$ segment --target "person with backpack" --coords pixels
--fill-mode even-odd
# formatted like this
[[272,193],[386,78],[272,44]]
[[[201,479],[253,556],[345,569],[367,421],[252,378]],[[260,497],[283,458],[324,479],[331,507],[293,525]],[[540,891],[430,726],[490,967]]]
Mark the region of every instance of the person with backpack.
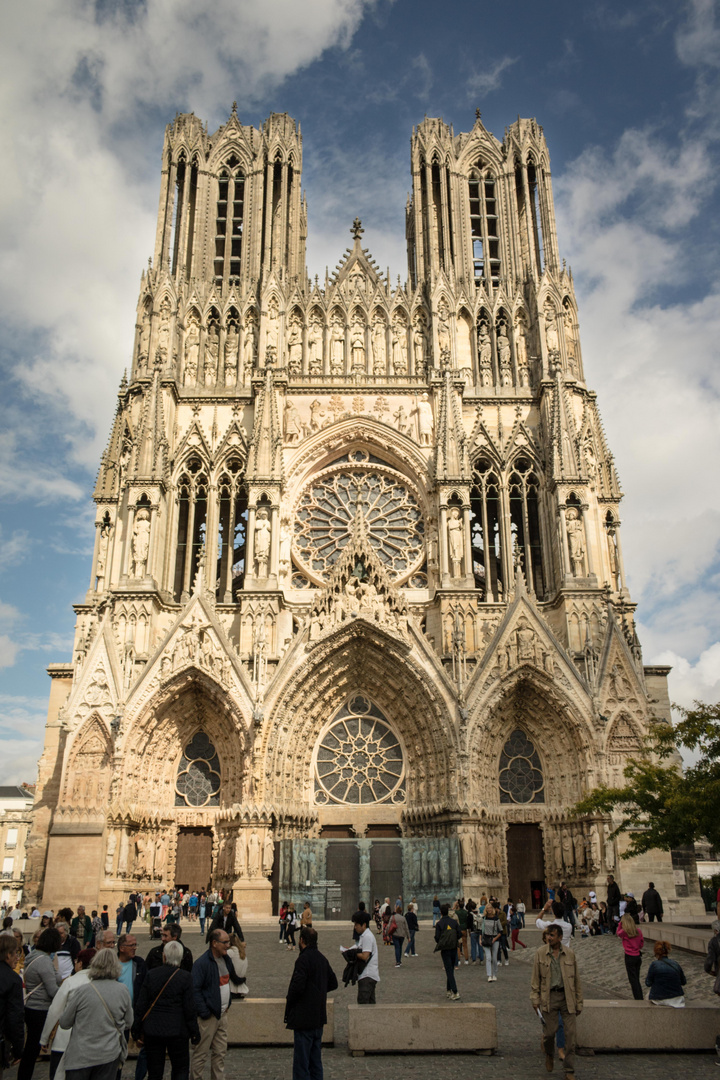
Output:
[[486,971],[489,982],[497,981],[498,957],[501,937],[503,932],[501,923],[496,910],[489,901],[486,906],[481,925],[481,941],[485,951]]
[[457,956],[458,943],[461,939],[460,927],[458,921],[449,916],[449,905],[445,902],[441,907],[441,917],[435,927],[436,951],[440,951],[443,964],[446,974],[446,990],[448,999],[458,1001],[460,997],[454,975],[454,969]]

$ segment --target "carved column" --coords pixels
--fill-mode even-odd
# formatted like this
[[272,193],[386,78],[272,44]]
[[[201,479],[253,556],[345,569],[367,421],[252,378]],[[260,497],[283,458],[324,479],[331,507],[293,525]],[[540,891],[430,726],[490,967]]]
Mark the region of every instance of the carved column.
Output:
[[470,518],[470,506],[466,503],[462,508],[463,525],[464,533],[465,564],[464,571],[466,577],[474,580],[473,569],[472,548]]
[[359,897],[365,900],[367,910],[372,911],[371,883],[370,870],[370,852],[372,845],[372,841],[367,839],[358,839],[357,844],[359,852],[359,870],[358,893]]
[[448,550],[447,527],[447,506],[443,505],[440,508],[440,528],[439,533],[441,581],[445,582],[449,575]]
[[591,532],[591,524],[589,518],[589,504],[582,504],[581,509],[586,547],[587,567],[588,575],[594,575],[595,573]]
[[571,576],[572,572],[569,551],[566,521],[566,506],[564,503],[559,506],[558,511],[560,522],[560,532],[562,556],[563,568],[563,577]]

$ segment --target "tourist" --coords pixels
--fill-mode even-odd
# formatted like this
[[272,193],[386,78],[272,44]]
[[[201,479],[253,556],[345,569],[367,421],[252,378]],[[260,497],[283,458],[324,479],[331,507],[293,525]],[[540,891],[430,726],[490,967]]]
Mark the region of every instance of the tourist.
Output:
[[302,913],[300,919],[301,927],[312,927],[312,921],[313,917],[311,907],[309,901],[305,901]]
[[95,947],[97,952],[104,949],[110,949],[114,951],[116,947],[116,938],[115,933],[111,930],[107,928],[96,942]]
[[407,922],[403,914],[402,907],[399,903],[395,909],[390,921],[389,928],[395,950],[396,968],[402,966],[402,952],[403,942],[407,937],[409,940],[409,930]]
[[608,927],[611,933],[615,933],[620,916],[620,909],[621,897],[620,890],[612,874],[607,876],[607,899]]
[[81,949],[79,941],[70,935],[68,923],[62,920],[56,920],[55,929],[60,933],[61,943],[56,953],[59,972],[63,980],[73,973],[76,959]]
[[203,895],[199,897],[197,910],[200,927],[200,931],[203,936],[205,933],[205,926],[207,914],[207,897]]
[[[147,967],[144,959],[136,955],[137,945],[137,938],[127,933],[118,937],[117,952],[121,967],[118,979],[128,990],[130,997],[130,1001],[133,1006],[138,998],[147,973]],[[138,1071],[144,1075],[144,1063],[138,1059]],[[129,1030],[125,1032],[126,1041],[129,1035]]]
[[241,941],[245,941],[244,936],[236,915],[232,908],[231,900],[226,900],[223,904],[221,910],[213,919],[205,939],[209,942],[214,931],[218,930],[222,930],[227,934],[236,934]]
[[327,993],[338,988],[338,980],[330,964],[317,947],[318,938],[317,931],[304,926],[300,931],[299,940],[300,951],[287,992],[284,1022],[294,1034],[293,1080],[322,1080],[323,1073],[321,1057],[323,1027],[327,1022]]
[[[74,973],[62,983],[49,1008],[40,1038],[43,1054],[50,1048],[49,1080],[53,1080],[61,1059],[69,1043],[71,1033],[71,1029],[58,1027],[66,1005],[69,995],[88,983],[88,969],[97,951],[93,948],[87,948],[80,951],[76,960]],[[52,1033],[56,1029],[54,1039]]]
[[287,943],[287,950],[292,951],[296,950],[295,937],[295,933],[299,926],[299,921],[294,904],[290,902],[287,909],[285,919],[285,939]]
[[469,899],[466,905],[466,909],[468,912],[468,927],[470,935],[471,964],[481,964],[484,959],[484,954],[481,942],[481,920],[478,909],[478,905],[474,901]]
[[52,911],[47,911],[42,914],[40,924],[40,930],[53,926],[54,918]]
[[226,955],[231,941],[228,933],[222,929],[216,929],[211,932],[208,951],[202,954],[193,966],[192,979],[200,1038],[192,1053],[191,1080],[202,1080],[205,1065],[209,1054],[211,1058],[211,1080],[224,1080],[224,1062],[227,1049],[227,1011],[231,1004],[231,981],[238,982],[232,962]]
[[502,933],[502,926],[493,904],[488,901],[485,907],[481,925],[481,941],[485,951],[486,971],[488,982],[497,981],[499,944]]
[[607,905],[604,901],[600,901],[598,906],[599,910],[598,925],[601,934],[606,934],[610,932]]
[[109,926],[109,916],[108,905],[104,904],[100,915],[103,931],[108,930]]
[[369,914],[365,911],[356,911],[352,917],[352,923],[359,936],[357,944],[358,950],[358,959],[364,963],[362,974],[357,981],[357,1004],[376,1004],[376,985],[380,981],[377,943],[374,935],[369,929]]
[[284,899],[279,910],[278,920],[279,924],[279,944],[285,944],[285,922],[288,906],[288,902]]
[[[0,1014],[2,1021],[0,1032],[4,1045],[4,1055],[5,1067],[13,1066],[22,1058],[24,1047],[24,1024],[23,985],[22,980],[13,969],[17,959],[17,945],[14,939],[7,936],[0,936]],[[0,1071],[4,1068],[0,1062]]]
[[520,919],[520,928],[523,929],[525,928],[525,921],[526,907],[522,896],[516,905],[516,911]]
[[555,1039],[558,1025],[558,1016],[562,1017],[565,1034],[565,1053],[564,1066],[566,1078],[574,1077],[574,1062],[576,1039],[576,1017],[583,1009],[583,996],[574,952],[563,944],[565,932],[563,927],[552,924],[546,930],[547,944],[540,947],[535,955],[531,983],[531,1005],[535,1011],[539,1010],[545,1022],[543,1029],[543,1044],[547,1071],[553,1071]]
[[650,923],[656,920],[662,923],[663,913],[663,906],[661,897],[653,882],[649,882],[649,885],[643,894],[641,900],[641,906],[646,918]]
[[640,913],[638,905],[633,893],[628,891],[625,895],[626,904],[624,914],[630,915],[636,923],[640,923]]
[[433,929],[441,916],[441,906],[439,898],[437,894],[435,894],[432,903],[432,925]]
[[189,1069],[189,1039],[196,1043],[200,1040],[191,973],[181,965],[184,961],[183,946],[179,941],[170,940],[163,945],[162,963],[149,972],[138,995],[132,1032],[133,1038],[145,1047],[149,1080],[162,1080],[166,1054],[170,1058],[172,1080],[187,1080]]
[[714,920],[711,925],[713,936],[708,943],[707,952],[704,964],[704,971],[711,976],[716,977],[720,974],[720,920]]
[[640,982],[640,971],[642,960],[642,950],[644,943],[643,935],[632,915],[626,912],[622,917],[616,934],[621,940],[625,955],[625,965],[633,996],[635,1000],[643,1000],[643,994]]
[[548,900],[544,906],[539,916],[536,920],[536,925],[540,930],[545,930],[551,925],[560,925],[563,930],[563,944],[566,948],[569,947],[572,935],[572,927],[570,923],[563,919],[564,910],[559,901],[553,900]]
[[[49,928],[42,931],[33,951],[27,958],[25,966],[25,998],[24,1011],[27,1036],[24,1049],[18,1070],[18,1080],[31,1080],[40,1049],[40,1038],[49,1007],[63,980],[57,961],[50,956],[58,953],[62,943],[61,934],[57,928]],[[10,939],[17,948],[14,937]]]
[[669,958],[671,947],[670,943],[663,941],[657,941],[654,946],[655,959],[650,965],[645,982],[650,989],[647,999],[656,1004],[661,1004],[676,1008],[684,1007],[685,1003],[684,994],[682,987],[686,985],[686,978],[680,964],[676,961]]
[[415,936],[419,929],[419,925],[414,903],[409,903],[405,918],[407,924],[409,937],[408,944],[405,950],[404,955],[418,956],[415,946]]
[[449,915],[449,904],[441,904],[441,916],[435,927],[434,934],[436,945],[436,951],[440,951],[442,961],[446,975],[446,992],[448,999],[455,1000],[460,999],[454,973],[461,936],[459,921]]
[[499,906],[499,901],[494,897],[494,905],[496,916],[500,923],[501,927],[501,932],[499,940],[499,945],[498,958],[500,964],[504,961],[504,966],[509,966],[508,935],[509,926],[507,917],[505,913]]
[[121,936],[124,919],[125,903],[121,900],[116,909],[116,930],[117,936]]
[[243,1000],[248,994],[248,986],[246,980],[248,965],[246,953],[246,943],[242,941],[234,934],[230,934],[230,943],[226,955],[232,962],[235,972],[237,981],[231,983],[231,999]]
[[101,919],[96,909],[91,912],[92,937],[91,935],[90,947],[94,947],[96,939],[102,934],[104,927]]
[[510,911],[510,925],[511,933],[512,951],[515,951],[516,945],[520,945],[523,949],[527,947],[519,938],[519,933],[522,926],[522,921],[517,911],[513,905]]
[[458,944],[458,964],[463,957],[466,966],[469,962],[468,937],[468,914],[464,903],[464,899],[460,898],[455,905],[455,917],[460,928],[461,940]]
[[93,932],[92,921],[91,917],[86,914],[85,906],[81,905],[78,907],[76,916],[72,920],[70,927],[70,934],[80,942],[82,947],[89,947],[92,942]]
[[173,941],[180,942],[183,952],[183,956],[180,967],[189,973],[192,971],[194,961],[192,951],[181,942],[182,930],[180,926],[174,924],[161,929],[161,943],[149,951],[146,958],[146,964],[148,971],[161,966],[165,963],[163,952],[165,945]]
[[70,995],[60,1021],[60,1028],[72,1029],[63,1061],[67,1080],[114,1080],[127,1055],[127,1043],[121,1032],[129,1029],[133,1021],[133,1011],[127,987],[120,981],[121,963],[111,950],[103,949],[95,955],[88,969],[88,985],[80,987]]
[[197,892],[193,892],[188,901],[188,912],[190,921],[197,921],[197,915],[198,911],[199,899]]

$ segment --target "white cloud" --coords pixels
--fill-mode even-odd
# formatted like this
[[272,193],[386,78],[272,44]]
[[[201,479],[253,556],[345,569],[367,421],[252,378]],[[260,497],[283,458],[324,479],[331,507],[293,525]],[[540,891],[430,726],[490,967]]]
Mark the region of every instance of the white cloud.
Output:
[[7,784],[27,782],[34,783],[37,775],[37,763],[43,748],[43,734],[47,710],[47,702],[39,699],[23,696],[0,694],[0,738],[2,742],[2,758],[0,762],[0,784]]
[[467,81],[467,89],[470,97],[477,94],[490,94],[501,86],[503,72],[516,63],[519,58],[506,56],[480,71],[474,72]]

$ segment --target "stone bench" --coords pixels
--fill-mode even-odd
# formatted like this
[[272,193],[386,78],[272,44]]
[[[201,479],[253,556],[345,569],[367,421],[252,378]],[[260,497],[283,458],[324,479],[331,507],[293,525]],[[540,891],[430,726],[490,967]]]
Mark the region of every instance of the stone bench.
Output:
[[713,930],[708,927],[692,927],[673,924],[652,922],[654,923],[640,923],[640,929],[648,942],[662,940],[668,941],[673,947],[679,948],[702,955],[706,955],[709,940],[713,937]]
[[[248,997],[243,1002],[233,1001],[228,1014],[228,1045],[258,1046],[269,1045],[292,1045],[294,1041],[294,1032],[285,1028],[284,1017],[286,1004],[285,999],[261,998]],[[323,1032],[323,1045],[334,1045],[334,999],[327,999],[328,1021]]]
[[427,1052],[462,1051],[489,1054],[497,1049],[497,1023],[495,1006],[487,1003],[419,1004],[384,1004],[380,1007],[352,1004],[348,1005],[348,1048],[354,1057],[368,1053]]
[[716,1037],[720,1032],[720,1008],[712,1003],[693,1003],[679,1009],[653,1004],[648,1001],[622,1000],[586,1000],[581,1014],[577,1019],[577,1049],[599,1051],[648,1051],[653,1052],[707,1050],[714,1050]]

